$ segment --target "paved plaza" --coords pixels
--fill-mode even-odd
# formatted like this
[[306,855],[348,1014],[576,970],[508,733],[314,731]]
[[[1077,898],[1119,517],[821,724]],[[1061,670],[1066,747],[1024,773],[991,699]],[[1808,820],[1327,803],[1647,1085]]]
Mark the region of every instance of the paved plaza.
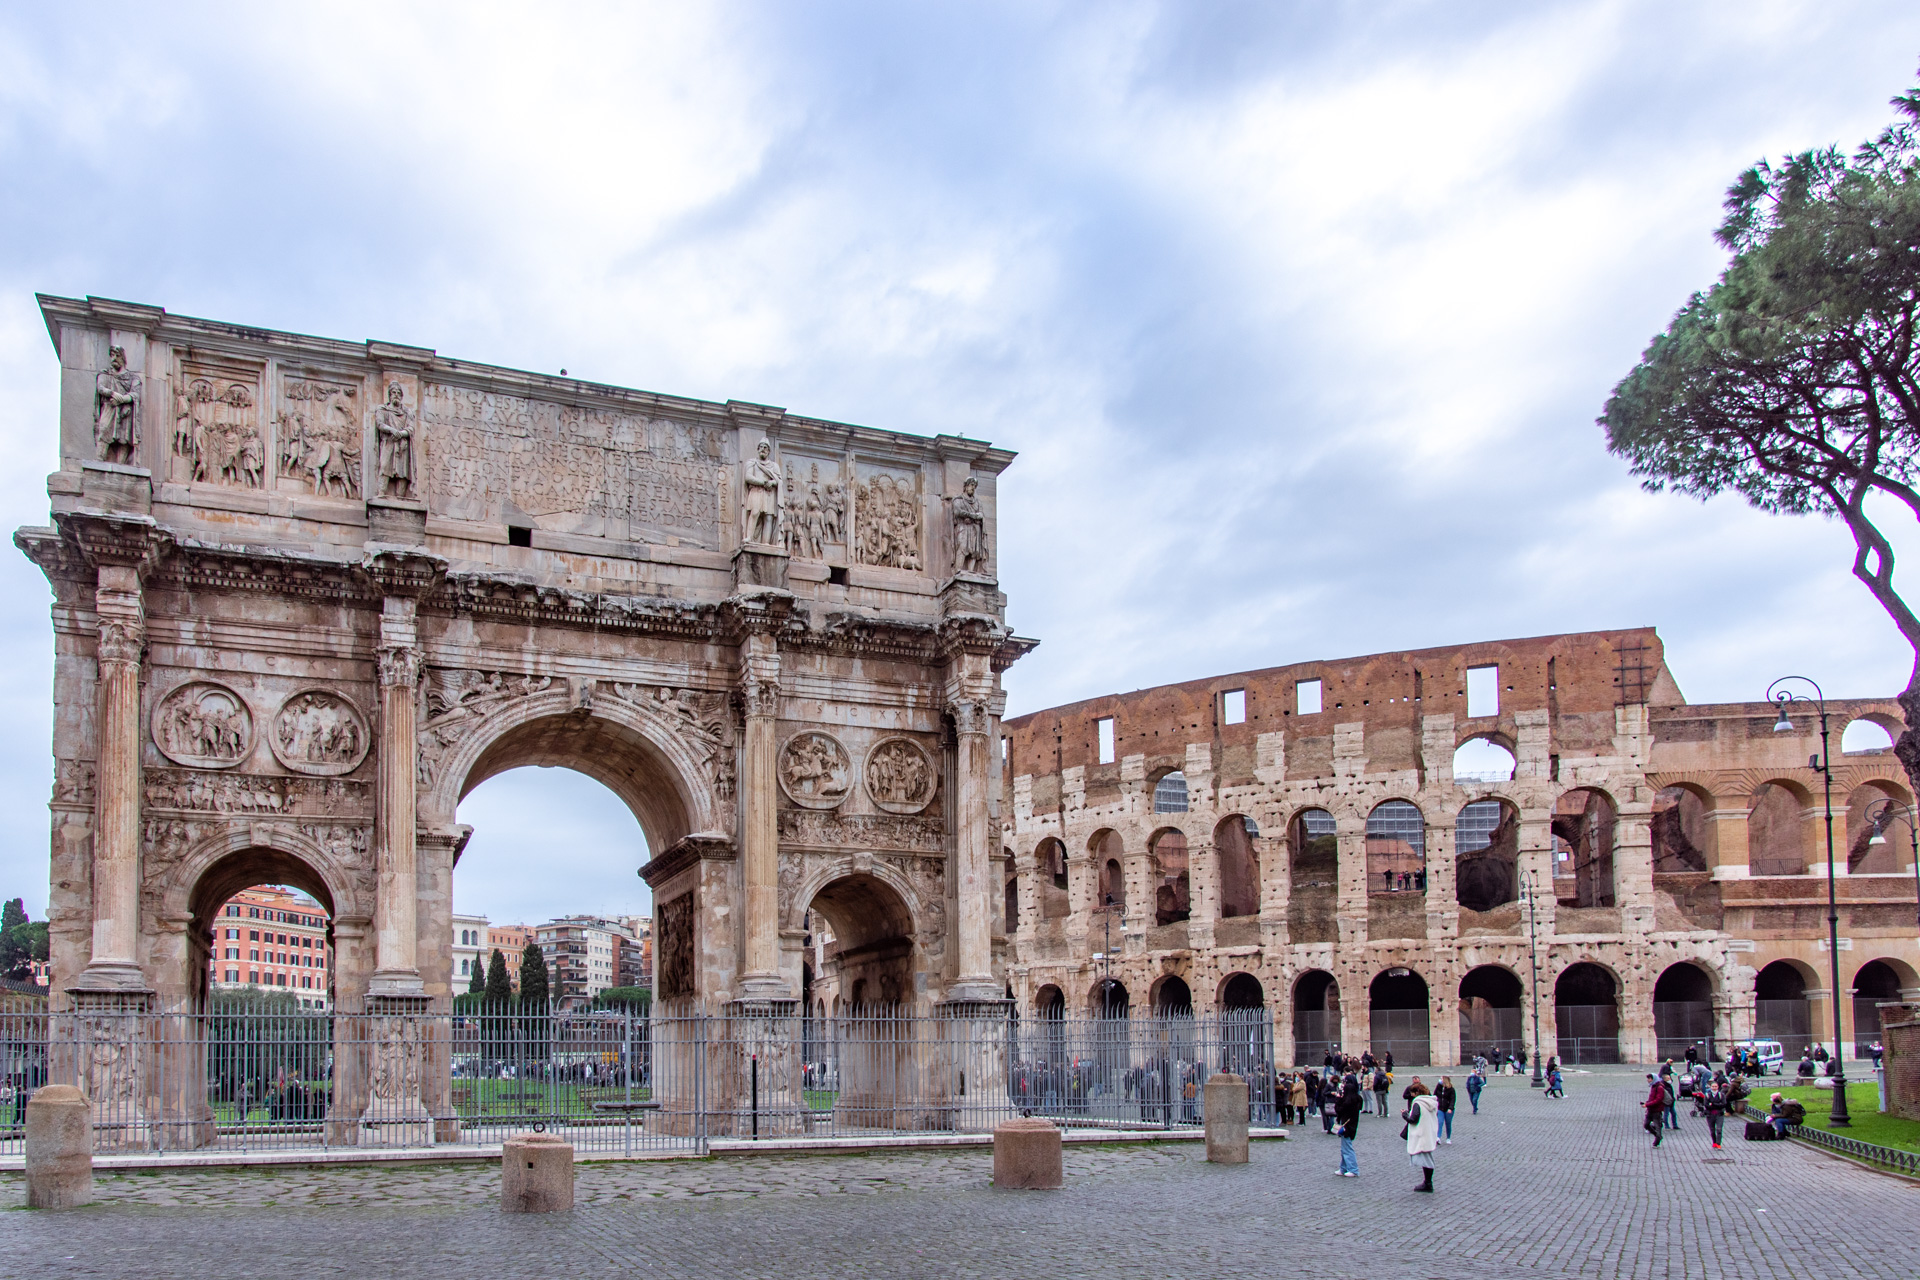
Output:
[[[1655,1152],[1638,1128],[1639,1074],[1621,1070],[1569,1077],[1569,1099],[1547,1100],[1518,1080],[1499,1080],[1439,1154],[1438,1194],[1418,1196],[1393,1121],[1362,1119],[1360,1179],[1336,1178],[1337,1144],[1312,1123],[1288,1141],[1255,1144],[1251,1167],[1209,1167],[1198,1143],[1068,1147],[1065,1191],[995,1192],[986,1149],[581,1164],[574,1212],[535,1219],[498,1214],[496,1166],[210,1170],[100,1176],[96,1205],[69,1213],[10,1212],[0,1219],[0,1275],[149,1277],[380,1276],[569,1276],[613,1266],[639,1276],[826,1277],[1342,1277],[1483,1280],[1516,1277],[1903,1277],[1916,1274],[1920,1187],[1791,1144],[1732,1143],[1716,1163],[1701,1122],[1689,1120]],[[17,1210],[24,1197],[18,1174],[0,1179],[0,1205]]]

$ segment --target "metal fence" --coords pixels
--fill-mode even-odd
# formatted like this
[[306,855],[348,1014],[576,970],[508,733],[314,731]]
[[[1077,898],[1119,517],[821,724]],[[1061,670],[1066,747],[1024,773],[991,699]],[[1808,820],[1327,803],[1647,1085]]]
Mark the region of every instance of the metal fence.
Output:
[[1562,1063],[1568,1065],[1616,1064],[1621,1061],[1618,1014],[1615,1005],[1580,1006],[1561,1004],[1554,1009],[1557,1029],[1556,1049]]
[[851,1136],[923,1131],[982,1132],[1023,1110],[1077,1126],[1154,1129],[1201,1123],[1204,1079],[1222,1069],[1249,1079],[1251,1121],[1271,1123],[1275,1061],[1272,1016],[1261,1008],[1205,1016],[1021,1019],[1000,1005],[956,1016],[864,1008],[824,1018],[680,1007],[553,1012],[512,1006],[433,1013],[395,1007],[345,1014],[227,998],[185,1011],[82,1010],[49,1013],[43,1000],[0,1007],[0,1154],[20,1153],[26,1099],[44,1083],[78,1084],[90,1098],[98,1153],[429,1147],[450,1144],[490,1145],[532,1128],[556,1132],[590,1153],[704,1152],[710,1140]]

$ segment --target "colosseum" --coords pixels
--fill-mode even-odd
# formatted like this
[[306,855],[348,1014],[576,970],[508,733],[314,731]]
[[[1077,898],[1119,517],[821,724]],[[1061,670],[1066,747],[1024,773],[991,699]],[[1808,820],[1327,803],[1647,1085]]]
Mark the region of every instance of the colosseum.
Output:
[[1832,1036],[1828,950],[1825,793],[1830,780],[1846,1034],[1858,1053],[1878,1035],[1877,1002],[1920,998],[1912,795],[1888,743],[1900,717],[1892,699],[1828,702],[1832,768],[1822,776],[1820,720],[1812,704],[1793,703],[1789,728],[1769,702],[1688,705],[1668,668],[1657,632],[1647,628],[1482,643],[1291,665],[1102,697],[1007,720],[1002,804],[1005,952],[1009,991],[1023,1014],[1267,1008],[1279,1030],[1276,1057],[1317,1063],[1331,1046],[1392,1052],[1401,1064],[1448,1064],[1537,1043],[1571,1062],[1647,1061],[1753,1036],[1781,1039],[1790,1055]]

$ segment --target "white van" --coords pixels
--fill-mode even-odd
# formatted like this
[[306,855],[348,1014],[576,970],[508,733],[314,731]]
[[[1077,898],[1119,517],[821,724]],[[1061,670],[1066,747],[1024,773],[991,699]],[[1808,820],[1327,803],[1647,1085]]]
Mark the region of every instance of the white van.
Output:
[[1736,1047],[1757,1055],[1760,1066],[1760,1074],[1783,1075],[1785,1054],[1783,1044],[1776,1040],[1764,1040],[1751,1039],[1739,1042]]

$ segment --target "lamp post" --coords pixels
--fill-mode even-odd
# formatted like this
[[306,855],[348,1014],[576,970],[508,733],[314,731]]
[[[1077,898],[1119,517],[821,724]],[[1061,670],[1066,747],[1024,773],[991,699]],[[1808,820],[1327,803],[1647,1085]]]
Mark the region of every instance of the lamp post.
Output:
[[1539,975],[1537,949],[1537,932],[1535,924],[1535,903],[1533,878],[1527,870],[1521,869],[1520,876],[1522,891],[1526,896],[1529,933],[1529,947],[1532,978],[1530,984],[1532,1003],[1533,1050],[1532,1057],[1533,1070],[1531,1087],[1545,1088],[1542,1062],[1539,1017]]
[[[1829,1126],[1833,1128],[1850,1127],[1850,1115],[1847,1107],[1840,978],[1836,878],[1833,836],[1832,784],[1828,717],[1823,694],[1817,683],[1804,676],[1789,676],[1776,680],[1767,689],[1767,699],[1778,703],[1779,717],[1773,728],[1775,733],[1792,732],[1794,728],[1788,713],[1789,703],[1812,701],[1817,708],[1822,752],[1808,763],[1822,774],[1824,788],[1831,991],[1829,996],[1833,1013],[1834,1060],[1834,1084]],[[1780,687],[1796,681],[1813,688],[1811,698]]]
[[1114,904],[1113,894],[1108,893],[1104,895],[1103,908],[1104,937],[1103,956],[1106,981],[1111,982],[1111,922]]
[[[1866,815],[1872,824],[1872,833],[1868,841],[1869,845],[1883,845],[1887,842],[1884,832],[1885,826],[1890,819],[1899,818],[1908,826],[1914,861],[1917,907],[1920,907],[1920,830],[1916,829],[1915,813],[1912,807],[1888,798],[1868,807]],[[1917,911],[1917,923],[1920,923],[1920,911]]]

